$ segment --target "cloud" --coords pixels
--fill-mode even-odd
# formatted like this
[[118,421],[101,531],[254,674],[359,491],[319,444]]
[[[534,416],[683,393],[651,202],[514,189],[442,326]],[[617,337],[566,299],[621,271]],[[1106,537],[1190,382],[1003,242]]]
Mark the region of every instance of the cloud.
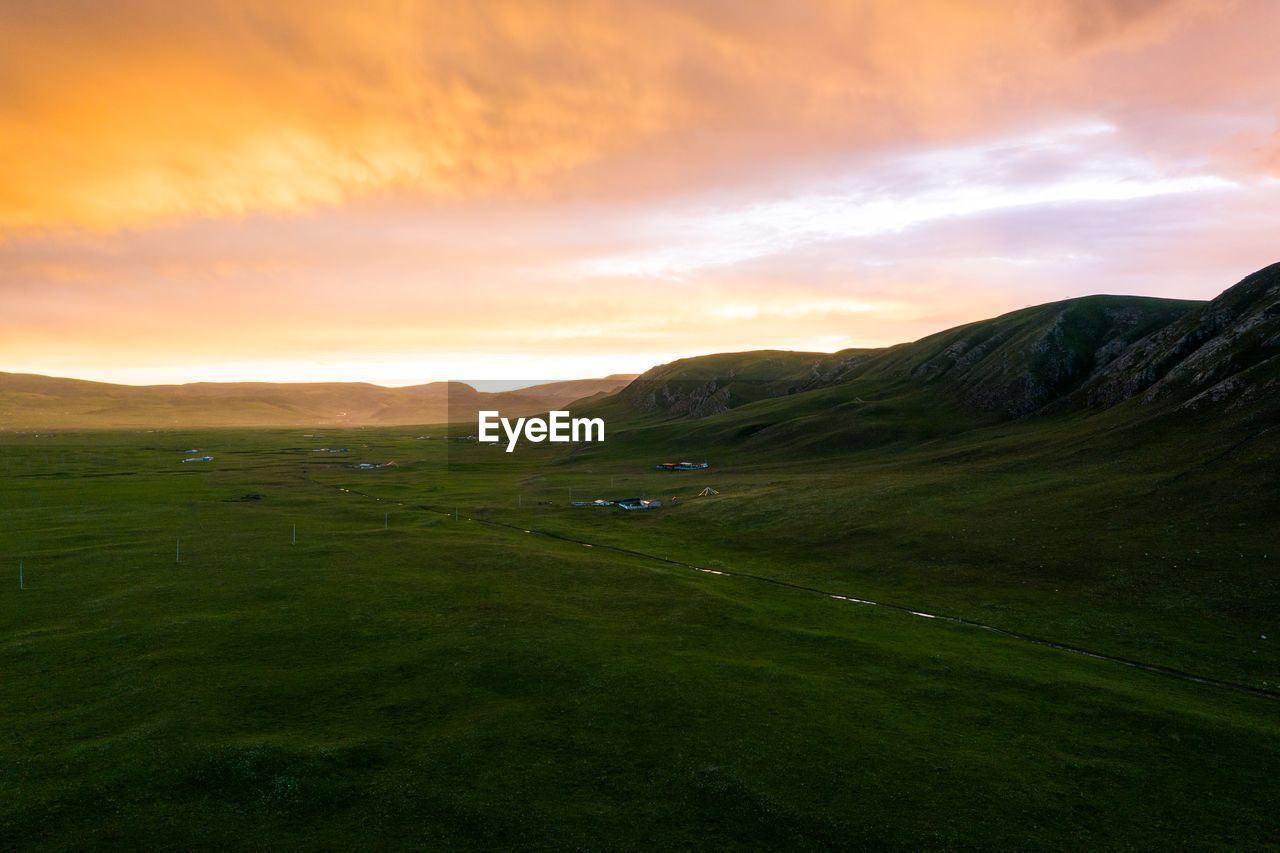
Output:
[[1026,120],[1037,97],[1049,105],[1090,57],[1167,36],[1197,14],[1190,3],[1061,0],[1004,4],[927,0],[908,7],[886,0],[858,3],[590,2],[314,2],[181,4],[142,0],[106,5],[85,0],[39,4],[9,0],[0,42],[0,158],[15,165],[0,176],[0,228],[134,227],[183,218],[307,211],[369,197],[423,198],[629,196],[736,181],[799,160],[974,133],[995,124]]
[[455,376],[570,375],[641,368],[682,355],[763,347],[820,349],[889,344],[1035,302],[1104,290],[1206,298],[1274,257],[1280,61],[1272,45],[1280,4],[1223,0],[1083,0],[792,2],[361,2],[24,2],[0,1],[0,368],[134,381],[189,378],[358,378],[406,383]]
[[1169,174],[1131,152],[1113,147],[1114,126],[1092,123],[1045,129],[1035,134],[989,140],[980,144],[883,157],[858,164],[845,175],[827,176],[820,184],[795,185],[788,195],[724,208],[713,203],[687,210],[664,208],[637,226],[652,235],[647,245],[618,253],[583,257],[573,272],[580,275],[686,278],[705,268],[734,264],[751,258],[779,254],[809,243],[852,238],[879,238],[939,221],[978,216],[993,211],[1039,208],[1077,203],[1094,204],[1208,192],[1236,187],[1235,182],[1209,173]]

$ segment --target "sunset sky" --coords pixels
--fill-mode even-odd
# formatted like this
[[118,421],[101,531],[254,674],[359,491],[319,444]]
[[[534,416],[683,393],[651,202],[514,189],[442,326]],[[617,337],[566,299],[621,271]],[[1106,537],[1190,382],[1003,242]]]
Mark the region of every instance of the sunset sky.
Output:
[[1280,2],[1207,0],[653,2],[11,2],[0,0],[0,369],[134,383],[210,380],[362,380],[399,385],[451,378],[571,377],[635,371],[685,355],[759,348],[831,350],[890,344],[1035,303],[1097,292],[1208,298],[1280,255]]

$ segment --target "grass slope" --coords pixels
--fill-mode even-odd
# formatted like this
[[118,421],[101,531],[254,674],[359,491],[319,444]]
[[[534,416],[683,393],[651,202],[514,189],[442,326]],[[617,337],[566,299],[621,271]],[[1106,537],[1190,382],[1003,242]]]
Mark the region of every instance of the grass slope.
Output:
[[[412,439],[415,431],[130,433],[0,436],[0,550],[11,581],[0,594],[0,632],[9,662],[1,684],[0,846],[33,849],[381,848],[386,849],[1266,849],[1273,845],[1280,735],[1275,700],[1179,681],[966,628],[482,524],[483,517],[687,559],[909,601],[1101,646],[1269,685],[1278,660],[1271,647],[1243,635],[1274,620],[1273,600],[1205,599],[1178,573],[1171,607],[1159,587],[1175,547],[1204,552],[1193,574],[1259,586],[1258,547],[1274,541],[1274,462],[1248,480],[1257,528],[1234,528],[1242,508],[1216,499],[1207,511],[1185,501],[1208,480],[1148,495],[1158,456],[1196,431],[1172,431],[1122,470],[1100,470],[1133,435],[1119,426],[1103,447],[1080,446],[1067,426],[973,431],[963,441],[846,455],[840,467],[821,454],[778,462],[759,449],[726,450],[709,472],[676,476],[649,471],[646,432],[572,456]],[[569,509],[569,497],[659,489],[687,499],[652,515]],[[216,455],[208,466],[179,466],[177,450],[197,445]],[[351,445],[352,460],[317,459],[315,443]],[[1240,471],[1269,457],[1272,446],[1242,446]],[[1118,546],[1156,549],[1147,558],[1098,559]],[[389,459],[399,466],[363,473],[347,464]],[[16,589],[16,558],[25,559],[26,590]],[[722,490],[716,498],[691,498],[707,482]],[[1236,565],[1226,543],[1256,559]]]
[[[0,434],[0,560],[12,579],[0,596],[0,631],[10,664],[1,685],[0,846],[40,849],[384,848],[403,849],[1275,849],[1274,805],[1280,798],[1280,625],[1280,410],[1274,349],[1280,341],[1280,267],[1265,270],[1206,305],[1101,297],[1029,309],[892,350],[835,354],[752,352],[678,362],[574,409],[607,417],[606,443],[569,449],[527,444],[514,454],[464,441],[417,441],[414,429]],[[1123,665],[920,614],[937,614],[1234,684],[1240,691]],[[573,498],[663,497],[666,507],[648,514],[571,507]],[[655,462],[706,459],[713,467],[692,473],[655,472]],[[180,465],[188,446],[215,456],[209,465]],[[312,453],[322,445],[351,447],[350,457]],[[353,463],[390,461],[396,466],[360,472]]]

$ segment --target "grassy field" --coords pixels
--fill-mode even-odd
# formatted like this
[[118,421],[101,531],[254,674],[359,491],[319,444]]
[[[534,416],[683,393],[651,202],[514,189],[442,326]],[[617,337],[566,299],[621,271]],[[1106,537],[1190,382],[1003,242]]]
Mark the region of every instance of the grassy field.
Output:
[[[1275,849],[1280,759],[1280,705],[1275,698],[1151,673],[959,624],[831,598],[829,593],[899,604],[1272,692],[1280,691],[1277,501],[1274,439],[1248,442],[1208,467],[1210,438],[1186,424],[1136,435],[1124,427],[1061,421],[976,428],[959,436],[829,454],[840,440],[780,459],[748,442],[727,451],[715,419],[679,447],[659,423],[574,455],[527,447],[514,454],[456,442],[414,440],[416,429],[0,434],[0,628],[6,666],[0,684],[0,847],[7,849],[389,848],[394,849]],[[660,496],[670,504],[654,514],[571,508],[570,498]],[[705,452],[714,467],[689,475],[653,472],[653,462]],[[178,465],[188,447],[216,457],[207,465]],[[351,463],[391,461],[397,466],[358,472]],[[352,448],[349,457],[310,452],[335,444]],[[744,572],[812,589],[750,580]],[[736,574],[696,572],[680,562]]]

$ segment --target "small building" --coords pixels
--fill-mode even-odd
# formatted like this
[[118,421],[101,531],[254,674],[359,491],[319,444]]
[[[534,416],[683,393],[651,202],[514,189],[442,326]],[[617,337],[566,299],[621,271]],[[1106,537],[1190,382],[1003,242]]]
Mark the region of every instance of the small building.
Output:
[[191,457],[182,460],[182,464],[193,463],[206,463],[213,460],[213,456],[204,456],[200,457]]
[[641,499],[643,498],[633,498],[621,499],[614,502],[620,509],[631,511],[651,510],[661,508],[662,502],[659,500]]
[[687,462],[670,462],[660,463],[654,466],[657,470],[678,471],[700,470],[709,468],[709,463],[704,461],[699,463]]

